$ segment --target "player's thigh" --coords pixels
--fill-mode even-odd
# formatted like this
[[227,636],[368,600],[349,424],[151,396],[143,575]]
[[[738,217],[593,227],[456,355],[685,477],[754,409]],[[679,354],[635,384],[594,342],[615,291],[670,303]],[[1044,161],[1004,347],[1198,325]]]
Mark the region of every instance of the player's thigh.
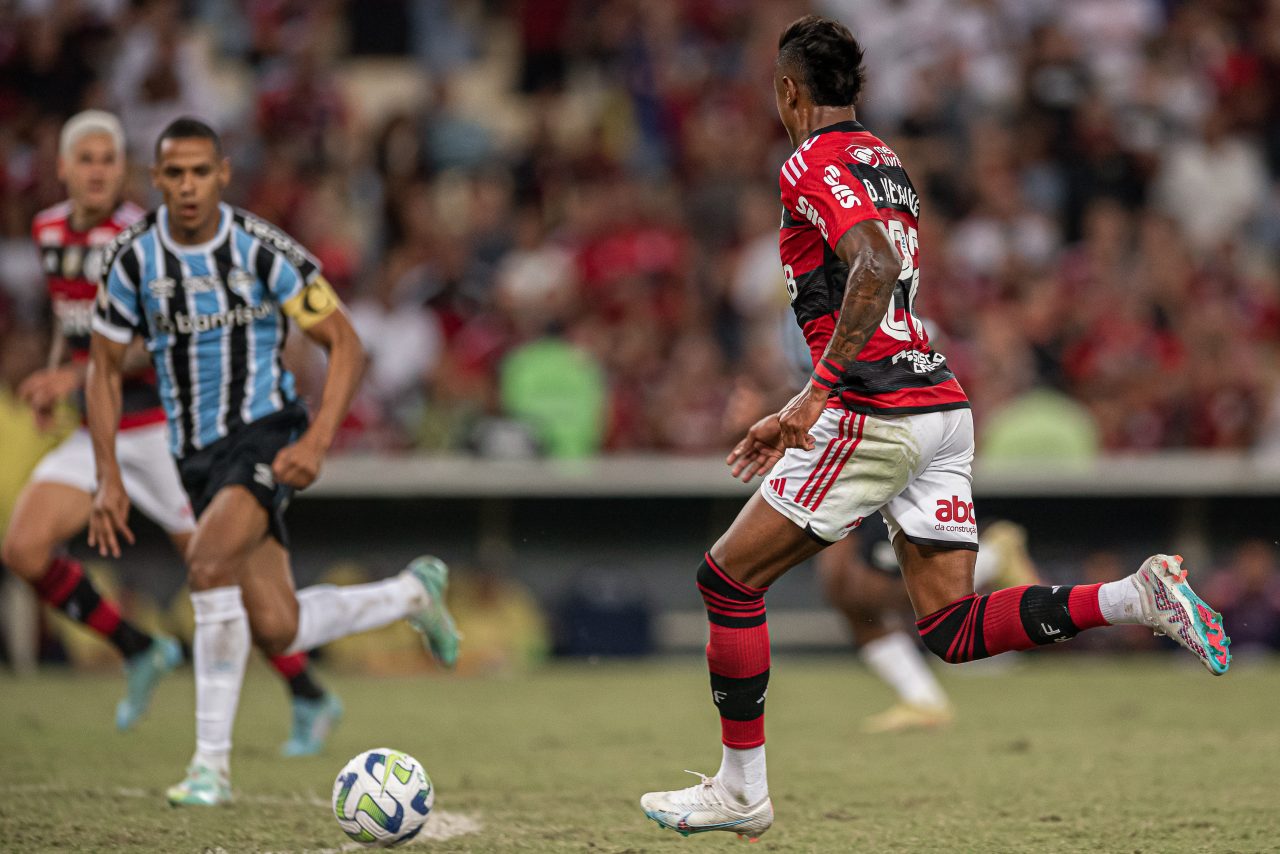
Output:
[[728,530],[711,548],[710,554],[720,568],[735,580],[752,587],[767,587],[788,570],[822,550],[826,544],[817,541],[802,528],[776,510],[757,492],[750,498]]
[[904,418],[885,418],[829,408],[810,431],[816,440],[813,451],[790,449],[775,466],[761,490],[766,501],[819,542],[832,543],[843,539],[905,488],[915,474],[922,442],[913,432],[921,423]]
[[274,537],[265,537],[249,557],[241,581],[242,596],[256,644],[273,653],[284,651],[296,635],[299,611],[288,552]]
[[169,537],[175,551],[178,555],[185,563],[187,559],[189,547],[194,535],[194,529],[190,532],[170,533]]
[[117,453],[126,492],[134,506],[172,536],[192,533],[196,527],[190,501],[169,451],[165,424],[157,424],[137,428],[121,433],[117,441]]
[[87,430],[78,429],[40,459],[16,502],[0,554],[13,571],[30,581],[42,576],[53,547],[80,532],[87,524],[96,482],[93,452]]
[[14,573],[30,582],[42,578],[55,547],[80,533],[87,525],[92,505],[92,494],[61,482],[31,481],[24,488],[18,498],[0,549],[0,559]]
[[916,416],[921,422],[920,432],[930,440],[931,454],[922,457],[922,468],[908,486],[885,506],[883,514],[892,536],[909,594],[918,615],[925,615],[973,592],[973,570],[977,549],[977,526],[972,491],[973,431],[971,413],[967,409]]
[[895,552],[884,523],[878,513],[865,519],[855,532],[829,547],[817,557],[816,562],[824,593],[831,604],[845,611],[876,611],[901,607],[904,601],[904,590]]
[[856,594],[853,573],[855,566],[861,559],[859,553],[861,546],[860,537],[856,534],[830,545],[818,554],[815,559],[816,570],[825,597],[830,605],[843,609],[853,600]]
[[240,583],[252,554],[267,536],[268,514],[256,497],[245,487],[234,485],[219,490],[202,513],[187,551],[190,585],[194,591]]

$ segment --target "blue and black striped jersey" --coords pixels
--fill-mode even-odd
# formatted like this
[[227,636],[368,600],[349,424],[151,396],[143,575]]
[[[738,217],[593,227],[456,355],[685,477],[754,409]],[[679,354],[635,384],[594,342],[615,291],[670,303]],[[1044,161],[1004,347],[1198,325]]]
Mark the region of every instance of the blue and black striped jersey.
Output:
[[180,459],[297,400],[294,379],[280,361],[288,326],[281,306],[296,296],[321,273],[319,262],[284,232],[247,212],[222,204],[219,230],[212,240],[200,245],[178,245],[169,234],[167,209],[162,206],[119,234],[104,250],[103,269],[92,325],[93,330],[118,343],[125,343],[142,334],[155,365],[160,394],[169,425],[171,452]]

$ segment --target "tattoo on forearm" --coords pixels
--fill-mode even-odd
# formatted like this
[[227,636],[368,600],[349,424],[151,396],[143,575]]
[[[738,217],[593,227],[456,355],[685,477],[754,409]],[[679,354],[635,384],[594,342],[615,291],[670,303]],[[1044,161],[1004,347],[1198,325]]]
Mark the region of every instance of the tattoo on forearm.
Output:
[[883,318],[893,291],[894,281],[876,257],[872,247],[863,246],[851,263],[843,302],[839,318],[822,359],[843,371],[852,364]]

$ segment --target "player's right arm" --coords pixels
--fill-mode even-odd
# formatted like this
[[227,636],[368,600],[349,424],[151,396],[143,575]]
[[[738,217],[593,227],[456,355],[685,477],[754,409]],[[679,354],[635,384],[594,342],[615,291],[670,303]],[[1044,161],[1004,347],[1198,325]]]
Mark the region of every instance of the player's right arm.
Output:
[[[60,322],[55,312],[52,322],[49,354],[44,368],[35,371],[23,380],[17,390],[19,399],[32,408],[39,429],[45,430],[52,426],[55,405],[82,386],[84,379],[85,365],[76,363],[64,364],[66,341]],[[39,230],[33,221],[31,236],[37,248],[43,248],[39,235]]]
[[65,341],[60,324],[55,315],[51,336],[50,350],[46,367],[35,371],[23,380],[18,388],[18,397],[33,410],[38,427],[43,431],[52,425],[55,406],[83,385],[86,365],[74,362],[63,364]]
[[100,283],[93,317],[89,364],[85,382],[86,419],[94,451],[98,486],[91,513],[88,542],[103,555],[120,556],[119,535],[132,545],[134,537],[128,525],[129,500],[124,488],[116,451],[116,439],[122,412],[122,381],[127,357],[142,321],[135,268],[132,277],[119,258],[113,257],[105,280]]
[[117,433],[122,411],[122,386],[123,368],[128,345],[114,341],[95,331],[91,337],[90,358],[86,379],[86,417],[94,451],[98,488],[95,494],[89,527],[88,542],[104,556],[120,557],[118,534],[132,545],[134,538],[128,524],[129,500],[124,488],[115,448]]

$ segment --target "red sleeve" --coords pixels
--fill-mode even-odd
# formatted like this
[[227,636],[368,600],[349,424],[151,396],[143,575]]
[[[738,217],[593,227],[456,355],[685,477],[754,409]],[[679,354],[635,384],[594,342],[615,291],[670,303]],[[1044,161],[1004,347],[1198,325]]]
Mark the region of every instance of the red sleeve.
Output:
[[784,207],[796,219],[809,222],[820,231],[828,244],[833,248],[851,227],[866,220],[879,218],[879,213],[862,183],[832,152],[809,150],[803,144],[783,165],[780,175],[780,185]]

